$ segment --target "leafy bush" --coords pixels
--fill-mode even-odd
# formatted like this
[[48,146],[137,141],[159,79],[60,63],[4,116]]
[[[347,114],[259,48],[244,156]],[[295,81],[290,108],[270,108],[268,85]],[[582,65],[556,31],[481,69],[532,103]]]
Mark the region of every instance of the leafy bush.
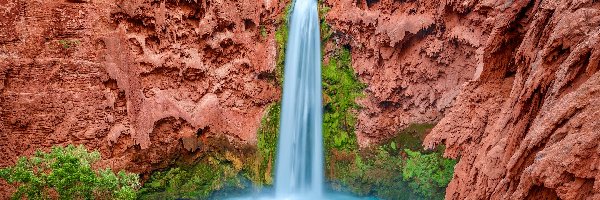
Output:
[[454,167],[457,161],[443,158],[439,152],[435,152],[428,154],[423,154],[417,151],[411,151],[409,148],[404,150],[408,154],[408,158],[402,172],[404,180],[411,181],[409,185],[411,188],[424,196],[428,197],[447,186],[453,175]]
[[77,146],[70,145],[66,147],[55,146],[49,153],[38,151],[32,156],[28,158],[24,157],[19,158],[16,164],[11,167],[0,169],[0,178],[4,179],[9,183],[18,186],[16,191],[13,195],[12,199],[49,199],[57,194],[60,199],[137,199],[136,191],[140,185],[137,174],[126,173],[122,171],[116,174],[109,169],[97,170],[93,169],[92,165],[101,159],[100,155],[97,151],[89,152],[83,145]]

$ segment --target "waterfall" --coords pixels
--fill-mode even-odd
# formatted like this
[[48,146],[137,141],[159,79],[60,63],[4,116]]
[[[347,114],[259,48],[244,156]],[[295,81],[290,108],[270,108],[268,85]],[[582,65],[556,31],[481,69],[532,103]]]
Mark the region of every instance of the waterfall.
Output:
[[290,29],[286,51],[283,92],[278,150],[276,162],[275,191],[277,199],[283,199],[295,196],[300,196],[304,199],[309,198],[318,199],[322,198],[324,177],[323,170],[322,106],[320,37],[317,4],[316,0],[295,0],[289,25]]
[[323,107],[322,103],[320,27],[316,0],[294,0],[289,25],[289,32],[286,51],[283,92],[278,145],[276,161],[275,184],[275,195],[260,193],[256,196],[248,195],[233,200],[257,199],[276,200],[307,200],[342,199],[347,200],[360,199],[349,195],[331,192],[324,192],[324,155],[322,129]]

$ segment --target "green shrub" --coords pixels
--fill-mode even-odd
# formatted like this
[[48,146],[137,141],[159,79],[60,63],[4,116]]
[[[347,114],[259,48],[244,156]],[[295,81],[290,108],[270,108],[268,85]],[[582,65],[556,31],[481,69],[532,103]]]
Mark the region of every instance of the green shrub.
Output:
[[[360,195],[374,196],[385,199],[408,199],[412,200],[423,199],[443,199],[446,187],[453,175],[453,167],[456,161],[442,158],[443,147],[432,151],[422,150],[421,144],[425,135],[433,125],[429,124],[413,124],[398,132],[399,136],[367,148],[352,150],[344,150],[332,149],[327,164],[327,175],[335,190],[348,191]],[[403,149],[416,148],[409,156]]]
[[66,147],[55,146],[49,153],[38,151],[32,156],[28,158],[22,156],[14,166],[2,169],[0,169],[0,178],[4,179],[9,183],[18,186],[16,191],[11,198],[16,199],[50,199],[52,194],[58,194],[59,199],[137,199],[136,191],[140,185],[137,174],[126,173],[122,171],[116,174],[109,169],[97,170],[93,169],[92,165],[101,159],[100,155],[97,151],[89,152],[83,145],[77,146],[70,145]]
[[417,151],[412,151],[409,149],[404,149],[408,156],[408,158],[402,172],[405,181],[411,181],[409,185],[412,189],[426,197],[431,197],[432,194],[441,192],[438,191],[446,187],[452,178],[456,162],[457,161],[443,158],[439,152],[435,152],[428,154],[423,154]]

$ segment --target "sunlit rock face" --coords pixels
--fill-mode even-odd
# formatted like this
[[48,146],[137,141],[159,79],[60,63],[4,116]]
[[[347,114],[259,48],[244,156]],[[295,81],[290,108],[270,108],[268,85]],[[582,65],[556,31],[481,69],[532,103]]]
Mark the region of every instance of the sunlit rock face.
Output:
[[[30,155],[37,149],[48,150],[52,145],[83,144],[90,149],[98,149],[102,154],[102,164],[116,170],[123,169],[139,173],[165,167],[176,157],[193,156],[202,152],[202,144],[208,138],[221,133],[231,140],[253,143],[265,107],[279,99],[281,94],[274,78],[276,48],[273,37],[274,29],[273,19],[280,14],[276,2],[236,1],[162,1],[146,0],[124,1],[119,0],[67,1],[46,0],[42,1],[8,0],[0,3],[0,167],[11,165],[20,155]],[[0,199],[8,198],[9,191],[0,186]]]
[[441,120],[424,142],[427,147],[444,144],[447,156],[460,158],[454,177],[447,190],[446,199],[551,199],[559,197],[563,199],[600,199],[600,176],[598,154],[600,92],[599,61],[600,3],[596,1],[366,1],[329,0],[332,10],[328,16],[335,28],[347,34],[341,41],[352,47],[354,69],[368,86],[365,99],[361,101],[365,109],[359,111],[358,134],[361,144],[366,145],[394,132],[397,128],[414,121]]
[[[460,157],[455,176],[447,190],[448,199],[536,199],[558,197],[566,199],[598,199],[600,191],[598,151],[599,63],[598,39],[600,2],[591,0],[567,1],[502,1],[480,0],[460,1],[324,0],[331,9],[326,18],[335,31],[333,38],[338,44],[350,46],[354,70],[367,87],[361,100],[356,129],[360,144],[365,147],[391,135],[412,123],[440,122],[426,140],[426,146],[445,144],[447,156]],[[104,166],[141,173],[168,166],[172,158],[183,155],[192,157],[202,152],[207,137],[223,133],[231,140],[254,142],[256,130],[266,105],[279,100],[281,93],[274,78],[276,46],[273,37],[277,19],[287,2],[270,0],[261,1],[151,0],[87,0],[54,1],[0,0],[0,168],[14,163],[18,156],[32,154],[34,150],[70,143],[83,144],[102,153]],[[0,180],[0,200],[10,193]],[[337,47],[327,46],[325,52]]]
[[453,6],[446,7],[438,1],[365,1],[329,0],[324,3],[330,6],[331,10],[326,17],[334,29],[344,34],[333,34],[341,45],[351,46],[353,67],[362,82],[366,83],[365,98],[358,100],[363,109],[358,110],[357,135],[360,143],[363,147],[394,135],[400,130],[414,123],[436,123],[446,114],[465,83],[473,78],[478,64],[478,52],[488,34],[483,30],[492,23],[485,20],[485,16],[473,15],[463,16],[458,12],[451,10]]

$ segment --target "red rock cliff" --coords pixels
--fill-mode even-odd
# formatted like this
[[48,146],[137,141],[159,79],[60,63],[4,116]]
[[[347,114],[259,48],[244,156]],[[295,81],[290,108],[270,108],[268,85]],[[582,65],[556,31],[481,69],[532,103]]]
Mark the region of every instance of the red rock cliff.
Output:
[[[600,65],[600,2],[592,0],[564,1],[515,1],[469,0],[463,1],[325,0],[332,9],[326,18],[336,31],[334,38],[339,44],[351,46],[354,68],[360,79],[367,84],[356,128],[360,144],[364,146],[390,136],[410,123],[440,122],[426,139],[426,147],[446,144],[446,156],[460,158],[454,178],[447,190],[447,199],[538,199],[559,197],[565,199],[600,199],[600,121]],[[102,153],[104,166],[141,173],[165,166],[174,158],[195,153],[204,137],[223,133],[231,139],[253,142],[265,106],[277,99],[280,95],[274,80],[275,43],[272,36],[282,3],[276,1],[114,0],[0,0],[0,167],[12,164],[18,156],[31,154],[36,149],[73,143],[85,145]]]
[[446,199],[600,199],[600,63],[600,2],[591,0],[569,1],[479,1],[475,0],[459,1],[450,0],[441,2],[374,0],[328,0],[328,4],[333,7],[328,18],[343,35],[338,38],[352,47],[354,66],[361,79],[368,84],[367,97],[363,100],[364,110],[360,111],[358,133],[362,143],[388,135],[409,122],[441,120],[426,139],[425,146],[432,147],[441,144],[446,146],[445,156],[460,158],[446,195]]
[[85,0],[81,1],[49,0],[38,1],[22,0],[0,0],[0,168],[14,163],[18,156],[31,154],[37,149],[47,149],[54,145],[83,144],[102,153],[103,165],[140,173],[166,166],[174,158],[195,151],[204,136],[223,134],[234,140],[253,142],[264,108],[280,96],[274,78],[275,43],[272,36],[263,36],[274,32],[274,19],[281,9],[276,1],[252,1],[126,0]]

